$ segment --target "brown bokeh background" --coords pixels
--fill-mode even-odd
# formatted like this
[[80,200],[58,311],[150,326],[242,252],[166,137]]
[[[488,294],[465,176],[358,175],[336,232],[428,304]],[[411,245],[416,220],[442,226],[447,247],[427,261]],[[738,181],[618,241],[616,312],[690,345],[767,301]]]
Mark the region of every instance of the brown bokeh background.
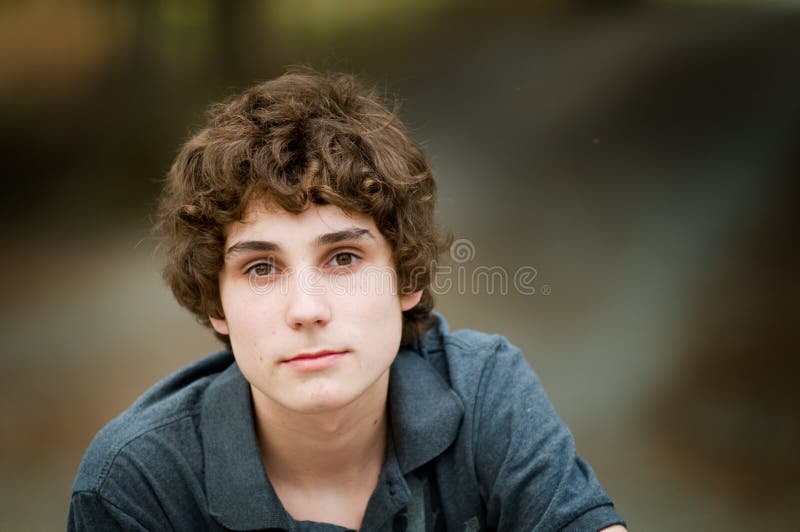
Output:
[[437,299],[452,328],[469,327],[504,334],[523,349],[632,530],[794,530],[800,490],[798,369],[800,268],[797,243],[800,153],[800,14],[796,2],[650,1],[371,1],[275,0],[267,2],[17,0],[0,4],[0,147],[3,191],[0,332],[0,530],[63,530],[72,478],[92,435],[161,376],[217,348],[213,337],[175,304],[159,276],[160,260],[148,227],[160,181],[183,138],[200,123],[207,104],[296,63],[359,73],[403,98],[402,114],[432,158],[440,186],[439,220],[474,249],[474,257],[451,264],[470,276],[479,267],[497,267],[511,275],[521,267],[536,268],[532,295],[469,284],[459,293],[457,282]]

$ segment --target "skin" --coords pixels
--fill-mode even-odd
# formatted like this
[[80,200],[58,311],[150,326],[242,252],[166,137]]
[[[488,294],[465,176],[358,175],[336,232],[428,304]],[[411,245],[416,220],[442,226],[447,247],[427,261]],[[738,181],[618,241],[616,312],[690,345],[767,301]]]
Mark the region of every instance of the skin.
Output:
[[[387,434],[386,403],[390,365],[398,352],[402,330],[402,312],[418,304],[422,292],[397,295],[391,249],[369,216],[349,214],[334,206],[313,206],[299,215],[264,205],[254,205],[241,221],[226,227],[225,263],[219,278],[224,319],[210,318],[216,331],[230,335],[234,355],[244,376],[250,382],[258,435],[265,469],[283,505],[295,519],[327,522],[358,529],[380,473]],[[298,355],[324,350],[341,353],[328,358],[298,362]]]

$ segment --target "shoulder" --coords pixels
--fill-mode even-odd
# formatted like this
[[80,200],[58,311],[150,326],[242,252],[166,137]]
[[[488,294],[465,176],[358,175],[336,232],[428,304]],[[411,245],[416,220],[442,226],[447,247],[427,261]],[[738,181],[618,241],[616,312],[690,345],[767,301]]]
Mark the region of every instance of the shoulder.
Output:
[[221,351],[185,367],[168,376],[144,393],[128,408],[99,431],[92,441],[83,457],[73,488],[73,492],[99,492],[114,474],[141,475],[143,467],[159,468],[170,448],[182,448],[182,452],[191,452],[191,440],[198,440],[196,422],[200,409],[203,394],[215,377],[233,363],[233,358],[229,351]]
[[467,329],[450,332],[444,319],[437,314],[439,321],[435,330],[426,339],[425,356],[444,378],[451,389],[459,398],[464,408],[463,430],[470,439],[474,452],[494,446],[502,446],[508,443],[502,435],[508,435],[509,431],[527,438],[533,438],[534,432],[547,431],[567,436],[569,432],[555,411],[539,378],[520,349],[502,335],[485,333]]
[[437,323],[426,335],[423,341],[423,349],[425,357],[448,381],[451,387],[462,397],[476,394],[481,387],[491,386],[491,382],[514,376],[520,372],[533,376],[533,371],[519,348],[502,335],[487,333],[469,329],[450,331],[448,325],[443,316],[435,312]]
[[503,336],[468,330],[449,332],[441,322],[436,331],[426,338],[430,362],[445,368],[452,388],[460,397],[465,407],[460,441],[465,449],[460,458],[461,469],[469,470],[474,477],[468,476],[461,485],[469,485],[469,480],[474,478],[481,503],[485,506],[485,518],[489,529],[506,530],[540,529],[597,530],[621,521],[590,467],[577,453],[571,432],[557,414],[537,376],[519,349]]

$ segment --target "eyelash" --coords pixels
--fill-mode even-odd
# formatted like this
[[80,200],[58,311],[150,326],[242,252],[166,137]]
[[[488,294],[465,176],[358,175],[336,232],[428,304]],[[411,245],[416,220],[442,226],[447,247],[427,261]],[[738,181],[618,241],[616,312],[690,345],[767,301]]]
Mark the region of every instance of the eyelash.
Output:
[[[263,261],[250,265],[245,271],[245,273],[252,276],[263,277],[274,275],[274,271],[277,269],[274,263],[270,261]],[[362,258],[357,254],[350,251],[340,251],[331,256],[331,257],[326,264],[330,264],[334,260],[344,255],[352,257],[352,261],[351,264],[341,265],[334,265],[331,267],[337,270],[344,269],[348,269],[357,263]],[[256,274],[256,268],[267,266],[273,270],[270,274]]]

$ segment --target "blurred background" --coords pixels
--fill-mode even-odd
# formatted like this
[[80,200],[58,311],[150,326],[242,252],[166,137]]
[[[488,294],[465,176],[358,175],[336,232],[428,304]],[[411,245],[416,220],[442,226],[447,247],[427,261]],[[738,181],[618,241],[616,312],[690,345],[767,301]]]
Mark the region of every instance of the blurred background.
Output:
[[467,327],[505,334],[524,351],[631,530],[796,530],[799,474],[800,258],[797,246],[800,150],[800,1],[579,1],[353,0],[191,1],[7,0],[0,4],[0,156],[2,160],[0,366],[0,530],[57,530],[65,527],[71,484],[83,452],[96,431],[163,375],[218,348],[213,336],[177,306],[163,282],[149,223],[163,176],[183,139],[202,123],[205,106],[255,82],[277,76],[291,63],[355,72],[402,98],[402,116],[431,156],[440,187],[439,221],[472,246],[458,268],[535,269],[534,294],[484,289],[441,293],[437,303],[453,329]]

